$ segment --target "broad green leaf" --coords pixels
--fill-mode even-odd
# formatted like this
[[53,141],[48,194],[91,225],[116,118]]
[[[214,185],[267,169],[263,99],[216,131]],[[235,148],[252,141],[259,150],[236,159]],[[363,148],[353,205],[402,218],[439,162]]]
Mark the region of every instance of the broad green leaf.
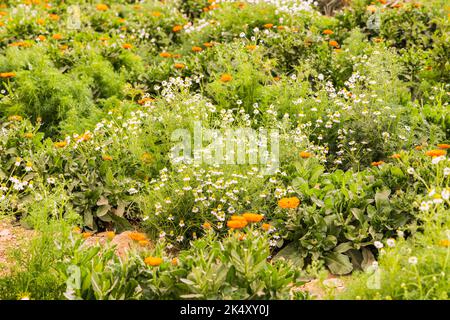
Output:
[[385,189],[385,190],[378,192],[375,195],[375,201],[378,208],[379,208],[381,204],[389,202],[389,197],[390,193],[391,193],[389,189]]
[[361,263],[361,267],[364,271],[365,270],[372,265],[375,260],[375,258],[371,251],[366,248],[362,248],[362,253],[363,259]]
[[99,206],[108,205],[109,203],[107,198],[103,196],[101,196],[97,202],[96,204]]
[[281,259],[284,259],[292,261],[293,263],[301,268],[304,264],[304,261],[300,251],[299,250],[295,244],[296,243],[290,243],[278,252],[273,259],[273,261],[277,261]]
[[96,213],[97,217],[101,217],[107,214],[111,208],[111,206],[109,205],[103,205],[98,208]]
[[327,265],[327,266],[333,274],[338,275],[342,275],[350,273],[353,269],[353,266],[348,256],[341,253],[333,252],[332,252],[325,255],[325,261]]
[[358,208],[351,208],[350,210],[353,215],[358,221],[362,223],[364,220],[364,214],[362,210]]
[[333,251],[334,251],[338,253],[344,253],[351,249],[353,249],[353,245],[352,242],[344,242],[335,247]]

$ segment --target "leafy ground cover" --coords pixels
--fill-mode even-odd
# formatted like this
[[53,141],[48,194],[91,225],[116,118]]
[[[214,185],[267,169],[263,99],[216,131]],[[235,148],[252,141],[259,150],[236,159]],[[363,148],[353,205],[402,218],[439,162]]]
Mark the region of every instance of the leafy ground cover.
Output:
[[[212,1],[208,0],[166,1],[69,1],[10,0],[0,4],[0,218],[0,299],[379,299],[448,299],[450,240],[450,161],[446,155],[450,145],[450,79],[449,44],[450,8],[445,0],[421,1],[351,0],[331,6],[327,1],[287,0]],[[1,245],[14,237],[13,245]],[[11,220],[23,227],[11,227]]]

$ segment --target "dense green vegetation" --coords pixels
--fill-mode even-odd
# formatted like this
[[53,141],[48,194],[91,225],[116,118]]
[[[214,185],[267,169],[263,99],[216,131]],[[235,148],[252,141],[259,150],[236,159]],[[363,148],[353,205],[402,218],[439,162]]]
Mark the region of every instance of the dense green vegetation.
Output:
[[[322,14],[309,0],[223,1],[194,0],[182,1],[72,1],[6,0],[0,6],[0,217],[13,217],[38,232],[27,247],[10,252],[15,262],[11,272],[0,277],[0,299],[30,298],[35,299],[307,299],[311,296],[297,288],[326,271],[336,275],[352,274],[343,293],[329,292],[329,299],[447,299],[450,291],[449,274],[450,236],[450,161],[446,155],[450,145],[450,8],[444,0],[423,1],[353,0],[330,16]],[[264,172],[275,160],[252,162],[212,164],[208,145],[227,146],[216,134],[243,129],[255,132],[276,131],[279,142],[276,170]],[[205,132],[200,163],[174,157],[175,136],[179,131],[193,133],[200,122]],[[117,255],[114,240],[121,232],[128,231],[134,246],[126,255]],[[106,235],[101,246],[90,240]],[[271,145],[269,155],[278,150]]]

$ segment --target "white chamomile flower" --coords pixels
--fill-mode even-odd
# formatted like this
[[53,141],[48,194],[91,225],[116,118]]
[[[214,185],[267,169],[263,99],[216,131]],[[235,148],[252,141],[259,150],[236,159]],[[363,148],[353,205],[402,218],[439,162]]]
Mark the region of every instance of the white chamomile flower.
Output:
[[430,203],[428,202],[423,201],[420,206],[419,209],[419,210],[424,211],[428,211],[430,208]]
[[446,169],[445,167],[443,171],[444,175],[445,176],[446,176],[450,175],[450,168],[448,167],[446,167]]
[[450,188],[448,188],[444,189],[441,193],[441,196],[443,200],[449,200],[450,198]]
[[383,243],[380,242],[380,241],[376,241],[375,240],[374,245],[377,249],[380,249],[384,247]]
[[395,240],[391,238],[389,238],[388,240],[387,238],[386,244],[390,247],[394,247],[395,245]]
[[408,259],[408,263],[410,263],[412,265],[416,265],[418,261],[417,257],[413,256],[412,256]]
[[135,194],[139,191],[138,190],[134,188],[130,188],[129,190],[128,188],[128,192],[130,195]]
[[432,162],[432,164],[437,164],[442,161],[446,159],[446,157],[444,156],[440,156],[438,157],[433,157]]

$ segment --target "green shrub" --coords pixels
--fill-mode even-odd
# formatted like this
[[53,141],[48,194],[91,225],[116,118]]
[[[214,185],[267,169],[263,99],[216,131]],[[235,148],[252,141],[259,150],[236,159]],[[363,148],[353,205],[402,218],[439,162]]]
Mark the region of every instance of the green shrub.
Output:
[[396,240],[390,239],[388,244],[380,251],[378,262],[372,270],[365,273],[358,274],[347,284],[347,288],[343,294],[337,295],[337,298],[352,299],[421,300],[448,299],[450,287],[447,277],[450,268],[448,260],[450,249],[448,210],[438,209],[424,215],[423,233],[417,233],[412,238],[405,240],[402,236]]

